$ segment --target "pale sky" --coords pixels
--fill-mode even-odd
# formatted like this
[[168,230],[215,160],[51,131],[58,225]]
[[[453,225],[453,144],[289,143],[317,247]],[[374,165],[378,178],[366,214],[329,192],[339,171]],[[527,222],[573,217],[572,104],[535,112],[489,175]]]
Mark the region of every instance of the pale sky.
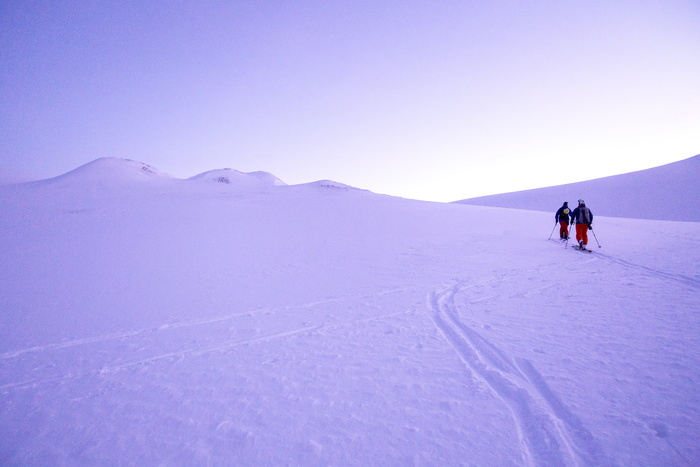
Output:
[[40,179],[59,175],[100,157],[122,157],[142,161],[182,179],[217,168],[270,172],[290,184],[329,179],[381,193],[426,200],[453,201],[470,197],[561,184],[648,168],[700,154],[700,4],[699,0],[514,1],[344,1],[322,0],[181,1],[1,0],[0,13],[0,179]]

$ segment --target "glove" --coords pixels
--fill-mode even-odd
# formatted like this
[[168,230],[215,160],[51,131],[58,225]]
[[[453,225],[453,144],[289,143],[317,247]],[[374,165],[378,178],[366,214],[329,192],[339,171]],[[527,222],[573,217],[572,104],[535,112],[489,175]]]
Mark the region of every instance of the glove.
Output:
[[588,224],[588,228],[589,230],[593,230],[592,225],[590,224]]

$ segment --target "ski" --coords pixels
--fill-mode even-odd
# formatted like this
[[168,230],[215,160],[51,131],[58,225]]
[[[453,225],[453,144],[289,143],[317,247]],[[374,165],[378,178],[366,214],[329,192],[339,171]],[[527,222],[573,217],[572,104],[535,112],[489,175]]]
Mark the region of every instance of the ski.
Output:
[[592,250],[582,247],[578,245],[572,245],[572,248],[579,251],[591,253],[593,252]]

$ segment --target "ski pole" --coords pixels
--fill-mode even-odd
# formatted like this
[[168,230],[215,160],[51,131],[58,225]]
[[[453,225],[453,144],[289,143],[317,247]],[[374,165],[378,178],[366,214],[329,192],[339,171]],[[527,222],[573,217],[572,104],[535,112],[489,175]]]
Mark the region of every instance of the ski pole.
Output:
[[549,237],[548,240],[551,240],[551,238],[555,229],[556,229],[557,223],[555,222],[554,228],[552,230],[552,232],[551,232]]
[[593,234],[594,237],[599,248],[603,248],[602,247],[598,241],[597,237],[594,230],[592,228],[590,229]]

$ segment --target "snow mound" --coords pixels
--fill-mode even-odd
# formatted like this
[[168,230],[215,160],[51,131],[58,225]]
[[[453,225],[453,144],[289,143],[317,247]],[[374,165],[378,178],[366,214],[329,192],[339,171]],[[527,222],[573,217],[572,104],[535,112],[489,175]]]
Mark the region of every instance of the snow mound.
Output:
[[121,182],[138,182],[162,178],[167,179],[173,178],[166,173],[154,167],[144,163],[132,160],[112,157],[100,158],[77,168],[65,174],[43,181],[52,183],[59,182],[86,182],[90,183]]
[[467,199],[455,203],[554,212],[567,200],[571,206],[575,206],[578,199],[584,199],[595,215],[628,218],[681,221],[697,221],[696,217],[691,214],[690,207],[695,205],[700,197],[700,154],[688,159],[658,167],[635,172],[570,184]]
[[190,178],[189,180],[227,184],[238,186],[284,186],[287,184],[272,174],[262,171],[258,171],[246,173],[229,168],[212,170],[202,173]]
[[350,189],[355,190],[359,190],[358,188],[345,184],[331,180],[321,180],[313,182],[302,185],[311,186],[327,188]]

